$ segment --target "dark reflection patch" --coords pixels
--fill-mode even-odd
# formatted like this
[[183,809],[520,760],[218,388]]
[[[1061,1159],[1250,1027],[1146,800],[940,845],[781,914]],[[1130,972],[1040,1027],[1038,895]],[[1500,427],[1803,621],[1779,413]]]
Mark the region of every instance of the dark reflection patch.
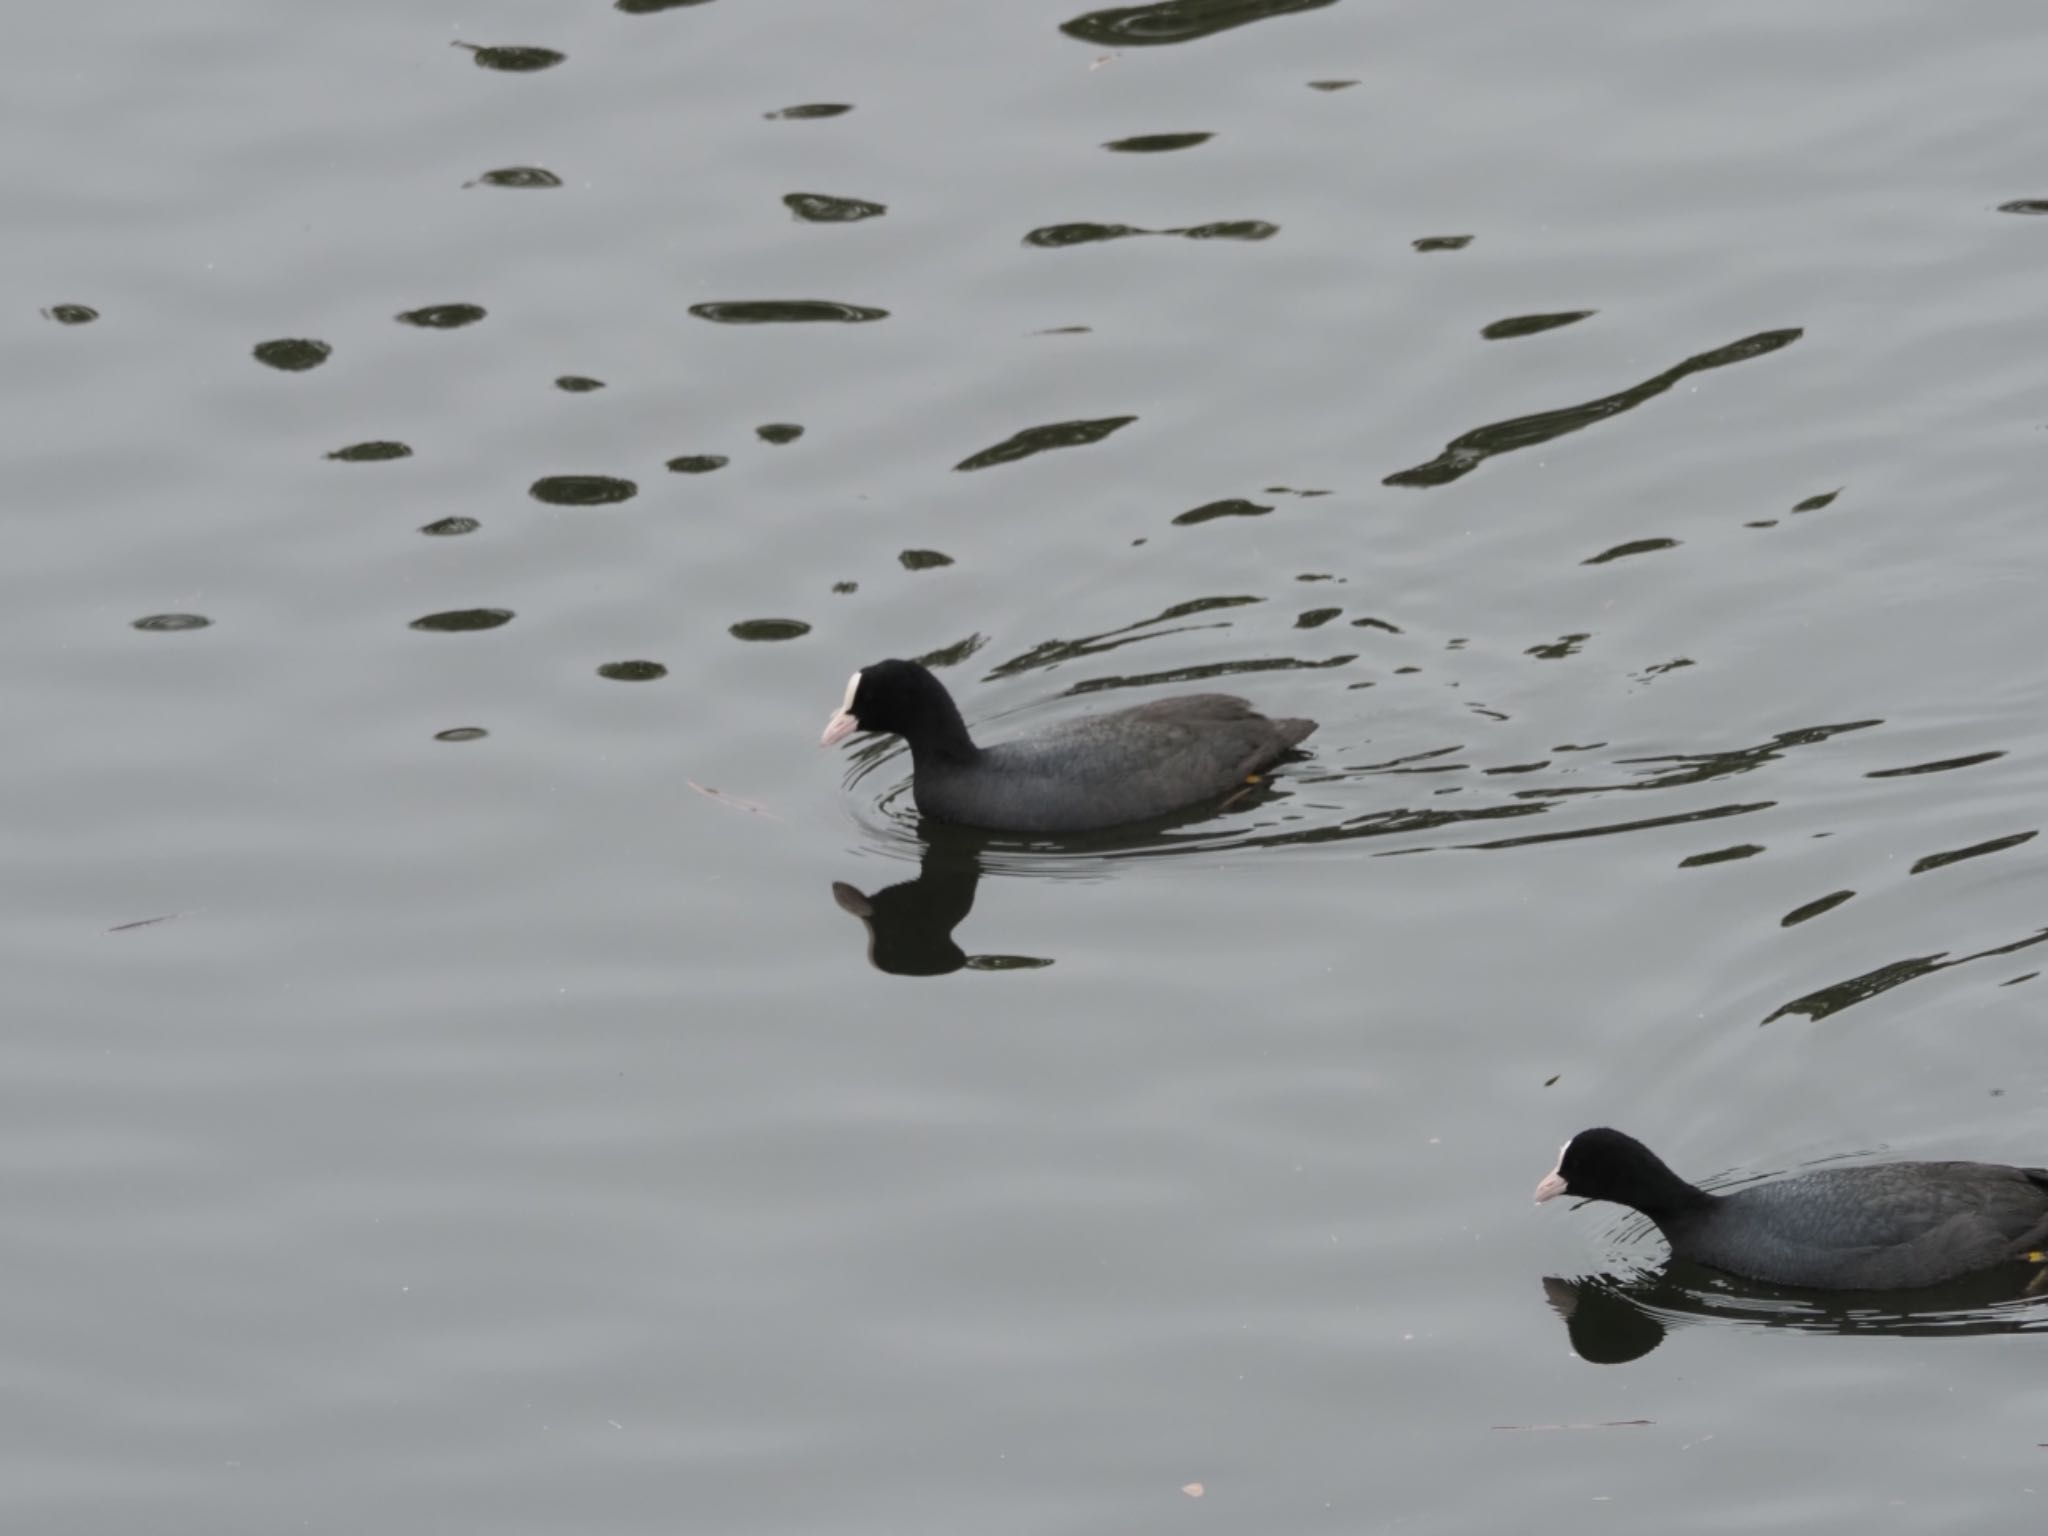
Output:
[[501,167],[484,173],[473,182],[465,184],[517,189],[538,189],[557,188],[562,185],[561,178],[547,169],[533,166]]
[[448,303],[428,306],[400,313],[394,317],[398,322],[418,327],[445,330],[460,328],[477,322],[486,317],[486,310],[481,306],[469,303]]
[[510,622],[514,617],[513,611],[496,608],[477,608],[464,610],[451,610],[427,615],[410,622],[409,627],[416,630],[447,633],[471,632],[494,629]]
[[449,516],[422,526],[418,531],[429,536],[444,537],[465,535],[474,531],[481,525],[477,519],[464,516]]
[[1801,500],[1790,509],[1794,513],[1805,513],[1825,508],[1835,501],[1841,492],[1839,488],[1835,491],[1814,495]]
[[1247,24],[1333,6],[1336,0],[1158,0],[1154,3],[1091,11],[1061,25],[1060,32],[1079,40],[1112,48],[1177,44],[1198,40]]
[[802,437],[805,429],[801,425],[793,423],[767,423],[755,428],[757,437],[766,442],[775,445],[786,445],[795,441]]
[[1215,222],[1184,228],[1164,230],[1160,233],[1198,240],[1264,241],[1279,233],[1279,226],[1263,220],[1236,220]]
[[2014,941],[1950,958],[1947,950],[1897,961],[1814,991],[1786,1003],[1759,1022],[1766,1024],[1790,1015],[1802,1015],[1815,1022],[1891,990],[1940,971],[1982,959],[2012,954],[2048,941],[2048,927]]
[[80,325],[89,323],[99,318],[99,311],[89,306],[72,303],[59,303],[41,311],[45,317],[65,325]]
[[1850,900],[1856,893],[1851,889],[1837,891],[1803,904],[1786,913],[1780,920],[1781,926],[1791,927],[1822,915]]
[[861,199],[800,192],[787,194],[783,200],[798,220],[819,223],[847,223],[878,217],[886,213],[886,205]]
[[1293,627],[1300,629],[1313,629],[1318,628],[1341,616],[1343,609],[1336,607],[1323,607],[1305,610],[1297,616]]
[[1462,250],[1471,243],[1474,237],[1469,234],[1420,237],[1412,242],[1413,249],[1420,253]]
[[1023,429],[1004,441],[971,455],[954,466],[957,471],[971,471],[1018,461],[1046,451],[1096,444],[1138,419],[1134,414],[1115,417],[1054,423]]
[[858,323],[875,321],[889,317],[886,310],[826,300],[752,300],[748,301],[713,301],[690,306],[689,313],[704,320],[726,324],[814,323],[823,322]]
[[410,457],[413,451],[406,443],[392,440],[374,440],[354,444],[328,453],[326,457],[331,460],[346,462],[379,462]]
[[955,563],[953,557],[933,549],[907,549],[900,552],[898,558],[900,565],[905,569],[914,572],[950,566]]
[[495,71],[517,73],[539,72],[565,61],[566,55],[548,48],[528,46],[490,46],[473,44],[456,40],[451,45],[471,51],[476,66]]
[[733,637],[745,641],[783,641],[798,638],[809,633],[812,626],[803,621],[779,618],[762,618],[738,622],[729,627],[729,632]]
[[1532,314],[1505,318],[1484,326],[1480,333],[1483,338],[1491,340],[1519,338],[1579,322],[1596,314],[1594,310],[1582,310]]
[[1973,754],[1895,768],[1869,771],[1863,776],[1874,779],[1902,777],[1949,771],[1970,767],[2002,758],[2008,754],[2002,748]]
[[1543,659],[1563,659],[1578,653],[1584,642],[1590,638],[1590,634],[1581,632],[1564,635],[1557,640],[1527,648],[1524,654]]
[[606,387],[603,381],[590,376],[564,375],[556,378],[553,384],[561,391],[573,393],[586,393],[599,391]]
[[1153,673],[1099,678],[1077,683],[1066,690],[1067,696],[1080,696],[1114,689],[1155,686],[1160,684],[1205,681],[1221,678],[1269,672],[1325,670],[1345,666],[1357,659],[1356,654],[1344,654],[1316,660],[1305,660],[1288,657],[1272,657],[1176,668]]
[[1356,79],[1325,79],[1307,82],[1309,88],[1323,92],[1337,92],[1357,85],[1361,82]]
[[163,613],[143,617],[132,621],[132,627],[140,631],[158,633],[185,632],[209,627],[212,621],[206,616],[189,613]]
[[2026,215],[2048,215],[2048,199],[2023,199],[2000,204],[1998,211],[2009,214]]
[[1485,425],[1453,439],[1433,461],[1384,477],[1384,485],[1433,488],[1462,478],[1493,456],[1542,444],[1620,415],[1666,392],[1688,376],[1769,355],[1794,343],[1804,334],[1799,327],[1759,333],[1691,357],[1639,384],[1599,399]]
[[1076,245],[1103,242],[1151,233],[1130,225],[1078,222],[1035,228],[1022,237],[1024,245],[1042,248],[1063,248]]
[[1115,152],[1136,153],[1158,153],[1175,151],[1198,146],[1209,141],[1215,136],[1212,131],[1137,135],[1103,143],[1102,148]]
[[668,669],[661,663],[645,660],[629,660],[602,664],[596,669],[598,675],[610,680],[632,682],[654,681],[666,677]]
[[853,111],[852,104],[831,103],[809,103],[790,106],[765,113],[764,117],[770,120],[809,120],[835,117]]
[[660,13],[664,11],[709,3],[709,0],[614,0],[614,8],[624,13],[639,15]]
[[968,659],[982,649],[988,642],[988,637],[980,633],[975,633],[949,645],[940,647],[913,658],[921,664],[934,669],[958,664]]
[[313,369],[324,363],[331,354],[331,348],[326,342],[307,338],[288,338],[262,342],[253,348],[253,356],[264,365],[278,370],[295,372]]
[[1118,223],[1078,222],[1039,227],[1026,233],[1022,243],[1035,248],[1057,249],[1142,236],[1177,236],[1198,240],[1263,241],[1278,233],[1278,226],[1262,220],[1236,220],[1154,230]]
[[485,728],[474,726],[465,726],[446,729],[435,733],[433,740],[450,743],[460,743],[484,739],[489,735]]
[[1582,565],[1597,565],[1636,555],[1679,547],[1680,541],[1666,537],[1652,537],[1619,544],[1582,561]]
[[1915,861],[1908,873],[1915,875],[1966,860],[1997,853],[2024,844],[2038,835],[2038,831],[2028,830],[1957,849],[1930,854]]
[[730,462],[726,456],[713,454],[680,456],[667,461],[666,468],[672,472],[686,474],[703,474],[715,471],[726,466]]
[[1187,625],[1178,621],[1214,612],[1261,603],[1265,599],[1251,595],[1228,595],[1193,599],[1175,604],[1150,617],[1131,624],[1070,640],[1058,639],[1043,642],[992,669],[988,678],[995,680],[1030,670],[1048,667],[1146,640],[1199,628],[1221,628],[1228,624]]
[[1229,498],[1208,503],[1177,515],[1171,520],[1175,526],[1191,526],[1222,518],[1262,517],[1274,510],[1273,506],[1253,502],[1243,498]]
[[554,505],[569,506],[593,506],[619,503],[632,499],[637,493],[637,485],[632,481],[610,476],[570,474],[543,477],[532,484],[529,493],[534,499]]
[[1725,862],[1747,859],[1765,851],[1763,845],[1745,843],[1685,857],[1679,861],[1679,868],[1695,868]]

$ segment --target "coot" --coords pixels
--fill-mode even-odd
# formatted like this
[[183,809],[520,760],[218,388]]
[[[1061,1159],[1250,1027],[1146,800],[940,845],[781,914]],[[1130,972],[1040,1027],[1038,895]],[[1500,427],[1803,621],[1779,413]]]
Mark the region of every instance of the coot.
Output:
[[820,744],[829,746],[860,730],[902,735],[912,749],[914,798],[921,813],[937,820],[1008,832],[1057,833],[1085,831],[1153,818],[1229,792],[1265,770],[1317,728],[1313,719],[1267,719],[1236,696],[1212,693],[1182,695],[1071,721],[1028,736],[986,747],[974,744],[948,691],[926,667],[891,658],[853,673],[840,709],[826,726]]
[[1818,1170],[1716,1196],[1687,1183],[1640,1142],[1613,1129],[1584,1130],[1563,1146],[1557,1167],[1535,1189],[1538,1203],[1562,1195],[1621,1203],[1651,1218],[1677,1256],[1767,1283],[1812,1288],[1878,1290],[1926,1286],[2009,1261],[2048,1261],[2048,1169],[1959,1161],[1886,1163]]

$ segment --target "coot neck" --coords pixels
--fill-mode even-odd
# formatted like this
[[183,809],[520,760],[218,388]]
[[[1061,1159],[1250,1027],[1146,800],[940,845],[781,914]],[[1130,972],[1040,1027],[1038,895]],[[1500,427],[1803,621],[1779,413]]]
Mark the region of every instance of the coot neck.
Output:
[[1689,1183],[1652,1155],[1648,1166],[1633,1171],[1627,1196],[1623,1202],[1647,1216],[1664,1231],[1674,1223],[1682,1224],[1711,1210],[1719,1202],[1717,1197]]
[[911,748],[914,766],[927,763],[961,765],[972,762],[979,753],[951,696],[941,687],[934,687],[921,699],[913,727],[902,733]]

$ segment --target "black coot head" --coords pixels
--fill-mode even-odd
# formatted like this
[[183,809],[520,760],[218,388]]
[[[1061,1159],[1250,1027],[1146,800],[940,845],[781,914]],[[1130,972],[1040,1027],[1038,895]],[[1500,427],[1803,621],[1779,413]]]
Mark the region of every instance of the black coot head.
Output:
[[887,659],[862,668],[851,676],[840,710],[830,719],[821,738],[821,745],[831,745],[860,730],[918,738],[925,726],[940,726],[959,717],[943,685],[926,667],[914,661]]
[[1592,1200],[1608,1200],[1645,1210],[1644,1201],[1664,1192],[1677,1177],[1646,1146],[1624,1133],[1604,1127],[1585,1130],[1573,1137],[1561,1150],[1557,1167],[1538,1184],[1534,1199],[1540,1203],[1559,1195]]

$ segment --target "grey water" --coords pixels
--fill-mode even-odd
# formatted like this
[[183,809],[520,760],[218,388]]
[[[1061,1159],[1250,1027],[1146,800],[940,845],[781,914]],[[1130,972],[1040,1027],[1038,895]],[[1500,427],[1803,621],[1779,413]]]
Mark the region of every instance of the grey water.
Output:
[[[10,503],[1,697],[5,936],[0,1524],[36,1532],[973,1532],[1783,1530],[1950,1531],[2039,1518],[2048,1302],[1985,1282],[1907,1305],[1773,1295],[1665,1264],[1656,1238],[1614,1208],[1529,1205],[1560,1141],[1613,1122],[1704,1179],[1880,1154],[2048,1161],[2042,772],[2048,757],[2048,134],[2039,104],[2048,15],[2024,3],[1399,6],[1358,0],[852,5],[813,0],[318,6],[120,1],[16,14],[0,68],[8,213],[0,359]],[[1056,846],[920,826],[897,748],[815,749],[850,670],[886,655],[927,656],[988,734],[1203,685],[1322,722],[1304,758],[1214,813]]]

